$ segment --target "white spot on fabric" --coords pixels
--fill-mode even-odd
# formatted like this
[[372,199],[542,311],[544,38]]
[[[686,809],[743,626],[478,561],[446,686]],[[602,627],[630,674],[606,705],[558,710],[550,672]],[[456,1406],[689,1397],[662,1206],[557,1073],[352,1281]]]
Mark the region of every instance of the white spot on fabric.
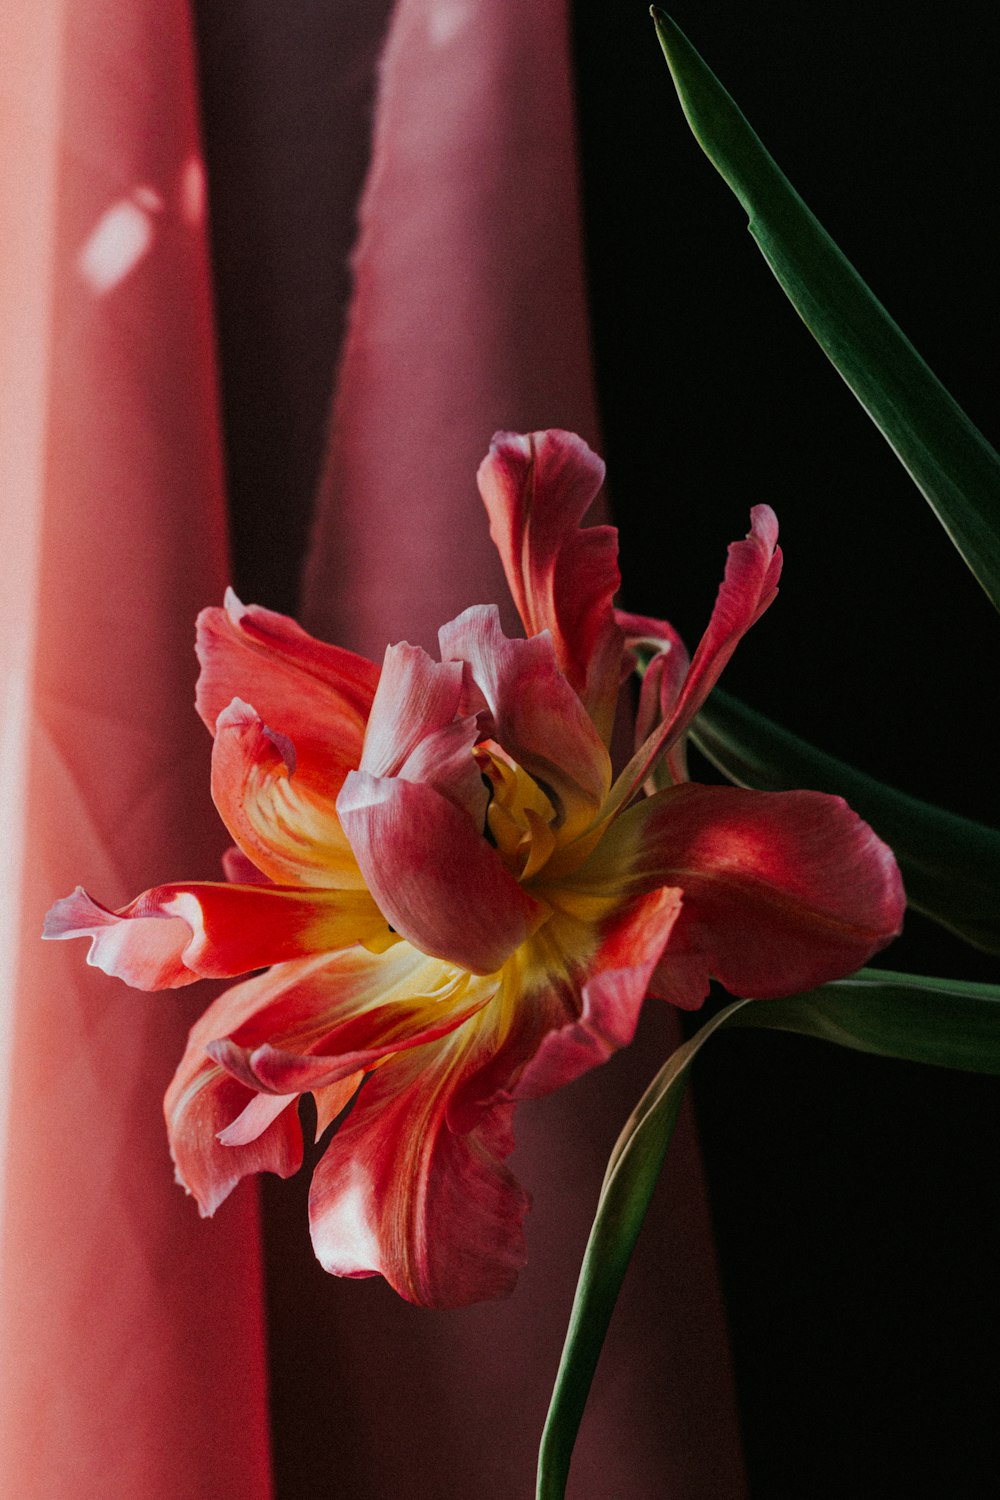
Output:
[[445,47],[467,26],[471,19],[471,7],[467,0],[438,0],[430,9],[427,19],[427,27],[428,39],[432,46],[439,48]]
[[156,234],[154,215],[163,211],[163,200],[155,190],[145,185],[138,185],[128,198],[120,200],[103,213],[79,253],[78,270],[85,283],[98,295],[104,295],[125,280],[148,254]]

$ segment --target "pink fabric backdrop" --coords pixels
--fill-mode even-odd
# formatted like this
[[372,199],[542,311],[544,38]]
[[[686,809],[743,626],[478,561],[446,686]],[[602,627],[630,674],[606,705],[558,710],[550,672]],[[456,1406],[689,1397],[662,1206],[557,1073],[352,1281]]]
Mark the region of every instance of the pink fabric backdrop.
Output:
[[227,570],[202,182],[187,9],[182,0],[68,0],[62,4],[13,0],[0,19],[3,224],[2,267],[3,599],[4,777],[4,918],[15,912],[17,929],[5,951],[2,1198],[0,1494],[23,1500],[179,1500],[261,1500],[270,1493],[255,1194],[249,1188],[218,1222],[205,1226],[172,1181],[160,1100],[203,996],[140,996],[86,968],[78,945],[41,945],[37,938],[46,906],[81,880],[114,905],[170,872],[216,871],[221,840],[208,795],[209,741],[193,715],[193,613],[223,588]]

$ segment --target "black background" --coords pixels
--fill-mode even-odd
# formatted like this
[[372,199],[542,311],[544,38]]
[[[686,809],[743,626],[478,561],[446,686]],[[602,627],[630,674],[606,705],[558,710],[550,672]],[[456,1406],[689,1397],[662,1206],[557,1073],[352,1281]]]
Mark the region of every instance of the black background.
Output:
[[[998,822],[996,699],[1000,622],[887,447],[799,322],[746,231],[744,214],[698,148],[682,118],[642,0],[576,0],[573,10],[590,288],[605,447],[629,608],[670,617],[693,646],[708,617],[728,542],[746,530],[749,506],[764,499],[778,511],[787,562],[779,600],[737,652],[725,685],[792,729],[898,786],[992,823]],[[856,1055],[797,1038],[746,1034],[720,1037],[698,1062],[696,1098],[727,1298],[753,1496],[995,1495],[998,1464],[998,1083]],[[739,103],[790,178],[971,417],[996,442],[1000,127],[994,6],[982,0],[941,9],[922,0],[807,6],[787,0],[676,0],[672,12]],[[237,8],[196,7],[210,176],[237,585],[243,596],[293,611],[348,284],[343,264],[318,264],[314,247],[335,239],[365,165],[336,163],[337,139],[309,124],[339,109],[364,109],[388,0],[373,0],[365,16],[333,0],[280,8],[250,0]],[[884,961],[895,968],[994,979],[998,965],[914,917]],[[327,94],[330,50],[350,43],[359,61],[349,98]],[[663,1402],[681,1374],[663,1370]]]
[[[797,732],[902,788],[993,823],[998,821],[996,700],[1000,622],[912,483],[791,309],[746,230],[745,215],[689,134],[642,6],[583,3],[575,7],[580,119],[593,321],[605,443],[630,608],[667,615],[693,643],[707,617],[725,543],[745,530],[748,506],[764,499],[778,511],[786,562],[780,598],[735,654],[725,685]],[[860,1056],[803,1039],[761,1034],[721,1036],[699,1060],[695,1092],[729,1313],[752,1494],[759,1500],[788,1496],[995,1495],[997,1482],[1000,1219],[997,1081]],[[997,442],[1000,111],[994,8],[985,4],[803,4],[676,0],[671,12],[733,95],[778,162],[948,388],[992,441]],[[903,938],[880,961],[895,968],[996,980],[997,964],[912,915]]]

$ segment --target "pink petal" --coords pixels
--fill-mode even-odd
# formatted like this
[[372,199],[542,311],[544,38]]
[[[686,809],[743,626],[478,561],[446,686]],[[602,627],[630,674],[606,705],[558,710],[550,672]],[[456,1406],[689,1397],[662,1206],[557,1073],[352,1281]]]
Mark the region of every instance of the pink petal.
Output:
[[751,510],[751,530],[744,541],[735,542],[729,546],[725,573],[710,620],[668,717],[651,733],[616,782],[613,800],[615,806],[623,806],[643,783],[656,761],[670,749],[680,738],[717,681],[740,639],[774,600],[781,568],[781,552],[777,545],[777,521],[771,508],[760,504]]
[[443,627],[439,634],[442,656],[467,661],[492,715],[492,734],[506,752],[540,783],[559,808],[564,840],[591,824],[607,793],[611,777],[610,756],[584,708],[558,667],[551,639],[547,633],[524,640],[512,640],[503,635],[496,606],[474,606]]
[[610,603],[621,582],[617,564],[617,532],[609,526],[580,529],[580,522],[604,481],[604,464],[579,437],[567,432],[553,430],[524,435],[498,432],[479,470],[479,485],[512,594],[529,637],[550,630],[559,665],[586,705],[606,742],[610,735],[618,689],[623,642]]
[[314,1248],[323,1266],[334,1274],[353,1277],[381,1274],[404,1298],[427,1306],[452,1307],[509,1294],[526,1259],[522,1220],[530,1201],[503,1164],[512,1147],[511,1103],[497,1105],[469,1135],[453,1132],[446,1120],[448,1097],[461,1077],[466,1042],[464,1032],[452,1039],[396,1058],[369,1077],[351,1114],[340,1128],[315,1171],[310,1196],[310,1215]]
[[311,781],[297,773],[296,746],[285,736],[276,734],[248,704],[237,698],[218,715],[212,759],[212,795],[220,815],[240,848],[258,870],[278,884],[362,889],[363,881],[336,812],[335,803]]
[[203,977],[229,977],[315,952],[324,952],[361,942],[383,946],[390,937],[384,920],[366,891],[307,891],[269,886],[242,886],[204,883],[164,885],[147,891],[119,911],[111,911],[91,899],[82,888],[56,903],[47,916],[43,936],[52,939],[91,937],[87,963],[140,989],[151,990],[185,985]]
[[425,784],[355,772],[348,776],[338,802],[339,814],[371,893],[392,928],[424,952],[480,974],[494,972],[523,941],[543,912],[520,886],[471,820],[442,794]]
[[257,1140],[281,1113],[298,1099],[299,1095],[298,1091],[288,1094],[255,1094],[237,1118],[228,1126],[219,1132],[217,1138],[223,1146],[240,1146],[247,1145]]
[[375,776],[395,776],[403,763],[426,735],[452,722],[457,714],[462,693],[462,674],[460,666],[453,662],[436,662],[421,648],[402,643],[387,648],[367,728],[360,768]]
[[223,871],[227,881],[233,884],[260,884],[265,885],[273,883],[238,847],[234,846],[225,850],[222,856]]
[[475,716],[461,711],[465,695],[463,666],[459,661],[435,662],[421,648],[403,644],[388,647],[366,734],[360,769],[377,777],[401,776],[406,780],[427,782],[461,808],[481,827],[485,818],[488,796],[472,752],[478,735]]
[[242,605],[230,589],[224,609],[208,608],[199,615],[197,649],[202,668],[195,702],[202,718],[214,735],[218,716],[237,696],[252,702],[262,719],[277,732],[290,738],[296,746],[299,776],[315,791],[334,801],[346,771],[359,763],[364,730],[379,677],[378,667],[353,653],[315,640],[289,618],[259,607]]
[[581,879],[616,879],[631,889],[670,885],[683,889],[683,908],[653,980],[652,992],[686,1006],[698,1005],[707,992],[709,975],[720,980],[731,992],[762,999],[795,993],[853,972],[900,932],[905,901],[898,869],[891,852],[840,798],[809,792],[769,793],[688,783],[660,793],[625,812],[580,872]]

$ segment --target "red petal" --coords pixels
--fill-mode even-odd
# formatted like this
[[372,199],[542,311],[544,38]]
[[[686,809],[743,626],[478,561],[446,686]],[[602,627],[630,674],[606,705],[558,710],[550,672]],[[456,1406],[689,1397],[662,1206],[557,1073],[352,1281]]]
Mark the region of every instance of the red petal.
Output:
[[464,1031],[451,1040],[395,1058],[368,1078],[353,1110],[334,1138],[314,1173],[310,1201],[313,1245],[324,1268],[341,1276],[383,1275],[402,1297],[425,1306],[452,1307],[509,1294],[527,1257],[521,1223],[530,1201],[503,1164],[512,1147],[510,1102],[495,1107],[469,1135],[455,1133],[446,1122],[447,1101],[461,1074],[466,1044]]
[[257,1011],[249,1036],[226,1036],[207,1044],[213,1058],[250,1087],[279,1095],[319,1090],[368,1068],[390,1054],[437,1041],[466,1023],[493,998],[497,982],[479,980],[461,970],[432,959],[401,943],[379,958],[358,950],[326,960],[280,996],[280,1003]]
[[[654,652],[643,676],[634,730],[634,742],[637,752],[655,728],[671,716],[690,667],[690,659],[681,637],[668,622],[642,616],[627,614],[619,610],[615,615],[625,635],[627,651],[633,652],[642,647]],[[673,782],[688,780],[683,737],[670,748],[665,757]],[[647,788],[651,793],[656,787],[647,780]]]
[[687,783],[656,795],[626,811],[580,871],[580,880],[619,880],[629,889],[671,885],[683,889],[683,909],[659,966],[652,991],[687,1006],[697,1005],[707,992],[709,975],[720,980],[731,992],[762,999],[795,993],[853,972],[899,933],[905,904],[901,881],[892,853],[840,798],[810,792],[768,793]]
[[657,760],[680,738],[717,681],[740,639],[774,600],[781,568],[781,553],[777,545],[777,521],[771,508],[760,504],[751,510],[751,530],[744,541],[735,542],[729,546],[725,573],[709,623],[669,716],[647,739],[617,780],[613,796],[614,806],[623,806],[643,783]]
[[390,936],[383,917],[366,891],[308,891],[270,886],[244,886],[204,883],[164,885],[147,891],[119,911],[111,911],[93,900],[82,888],[55,904],[47,916],[43,936],[51,938],[91,937],[87,963],[146,991],[184,985],[204,977],[229,977],[308,954],[342,948],[357,942],[383,944]]
[[617,562],[617,532],[609,526],[580,529],[580,522],[604,481],[604,464],[579,437],[567,432],[553,430],[524,435],[498,432],[479,471],[479,487],[491,521],[491,535],[498,548],[512,593],[529,637],[548,629],[552,634],[559,665],[591,713],[605,742],[609,739],[617,696],[623,643],[610,603],[621,582]]
[[312,790],[334,801],[346,771],[359,763],[364,730],[379,676],[378,667],[353,653],[315,640],[289,618],[257,606],[245,606],[228,590],[224,609],[208,608],[199,616],[197,648],[201,667],[196,702],[199,713],[214,735],[218,715],[237,697],[250,701],[268,726],[295,742],[299,775]]
[[[212,1212],[243,1174],[269,1169],[287,1177],[301,1160],[301,1135],[295,1109],[258,1103],[256,1080],[240,1081],[214,1061],[208,1049],[224,1038],[248,1055],[266,1044],[303,1049],[371,1008],[423,994],[439,997],[456,978],[452,970],[442,977],[440,965],[399,943],[379,957],[357,948],[279,965],[227,990],[210,1005],[192,1029],[186,1052],[164,1101],[172,1149],[180,1180],[198,1197],[204,1212]],[[355,1075],[319,1091],[320,1120],[326,1123],[345,1106],[361,1080]],[[251,1133],[270,1106],[280,1111],[259,1135]]]
[[269,728],[251,706],[236,697],[218,716],[212,759],[212,793],[217,809],[237,844],[257,869],[278,884],[361,889],[363,882],[348,841],[337,817],[335,803],[298,772],[295,745]]
[[667,887],[649,894],[615,920],[603,938],[582,988],[582,1006],[578,1017],[560,1029],[549,1032],[520,1077],[514,1091],[517,1098],[536,1097],[568,1083],[631,1042],[654,969],[681,909],[681,892]]
[[594,920],[559,908],[504,972],[502,991],[497,1005],[485,1011],[476,1029],[477,1050],[449,1106],[449,1120],[456,1129],[471,1129],[485,1108],[510,1097],[534,1097],[567,1083],[631,1041],[651,974],[676,921],[682,895],[678,890],[659,890],[623,902],[614,895],[593,900]]
[[495,971],[523,941],[541,913],[539,906],[520,886],[471,820],[433,787],[396,778],[378,778],[356,771],[347,778],[337,808],[369,888],[391,926],[423,952],[483,975]]
[[506,752],[543,786],[560,809],[563,840],[591,824],[609,789],[611,770],[608,752],[583,706],[559,669],[549,635],[535,636],[526,641],[509,639],[503,634],[496,606],[473,606],[439,631],[442,656],[469,662],[476,684],[484,695],[493,720],[493,736]]

